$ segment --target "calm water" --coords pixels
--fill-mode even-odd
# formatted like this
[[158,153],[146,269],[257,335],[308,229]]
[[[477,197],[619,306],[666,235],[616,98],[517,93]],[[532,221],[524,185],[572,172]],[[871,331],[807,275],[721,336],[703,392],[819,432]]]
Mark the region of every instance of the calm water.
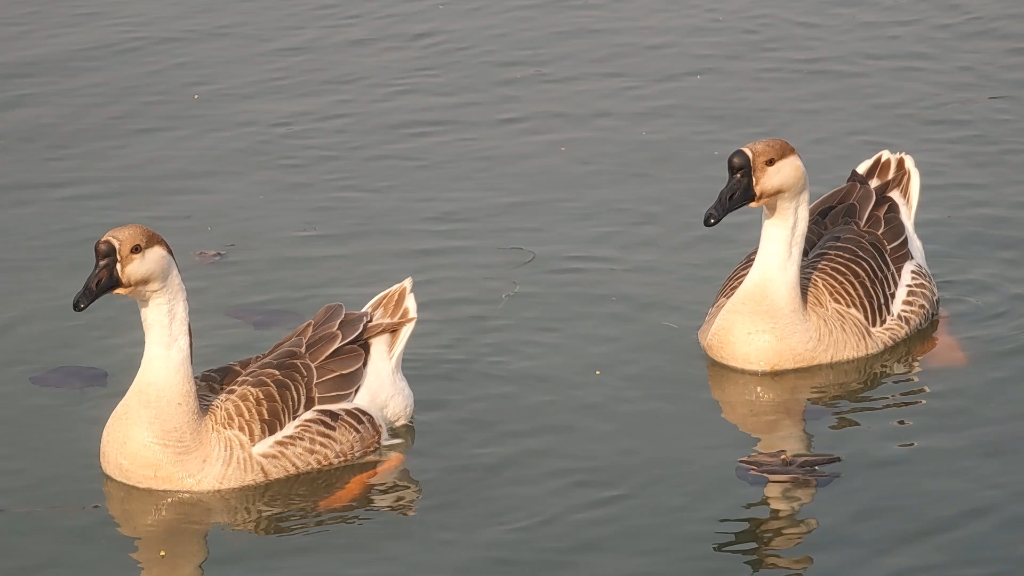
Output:
[[[1024,156],[1024,4],[1018,0],[817,2],[799,10],[780,0],[706,2],[638,1],[372,2],[170,2],[5,0],[0,15],[0,280],[4,384],[0,389],[0,563],[3,574],[134,574],[234,574],[741,574],[777,568],[784,574],[1016,574],[1022,567],[1024,356],[1021,163]],[[134,376],[143,346],[137,310],[127,299],[107,298],[79,316],[70,303],[92,266],[91,244],[106,230],[131,220],[151,225],[175,248],[189,290],[199,369],[261,351],[281,335],[224,315],[231,306],[264,306],[308,314],[336,299],[355,307],[407,275],[414,275],[422,315],[403,363],[417,398],[415,441],[397,469],[350,470],[213,498],[140,492],[103,479],[97,459],[101,427]],[[906,355],[887,366],[847,366],[797,376],[757,379],[708,366],[694,335],[719,284],[756,241],[760,215],[748,209],[709,231],[699,221],[725,181],[725,156],[738,146],[765,136],[786,137],[802,152],[816,196],[841,183],[855,165],[881,148],[911,150],[924,176],[918,227],[950,318],[944,325],[970,357],[967,367],[939,367]],[[738,457],[782,447],[841,455],[828,486],[748,484],[736,470]],[[31,386],[29,376],[66,363],[97,366],[111,373],[108,387],[68,390]],[[206,265],[187,255],[198,250],[226,250],[223,260]],[[339,505],[317,504],[355,477]]]

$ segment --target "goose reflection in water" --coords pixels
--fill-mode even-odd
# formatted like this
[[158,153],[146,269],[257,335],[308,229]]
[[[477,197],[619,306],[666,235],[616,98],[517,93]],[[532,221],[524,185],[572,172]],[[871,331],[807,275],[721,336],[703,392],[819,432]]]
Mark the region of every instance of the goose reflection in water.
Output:
[[379,461],[320,471],[247,488],[207,493],[186,493],[144,490],[106,478],[103,485],[107,508],[123,534],[134,539],[137,550],[130,555],[138,562],[142,576],[162,576],[203,575],[202,563],[208,558],[207,533],[217,525],[262,536],[298,534],[322,530],[328,526],[363,522],[372,518],[367,512],[387,511],[405,516],[414,515],[421,492],[419,484],[404,466],[404,450],[413,444],[414,430],[410,425],[391,434],[407,440]]
[[[761,489],[761,497],[755,502],[743,505],[744,511],[767,507],[767,515],[721,519],[721,523],[740,523],[746,526],[734,532],[716,532],[730,535],[731,539],[716,543],[712,548],[718,552],[742,556],[754,572],[770,569],[802,571],[814,564],[810,555],[782,554],[796,547],[820,525],[816,518],[800,517],[801,509],[813,500],[819,490],[839,477],[842,465],[838,455],[815,453],[812,448],[813,437],[806,429],[806,421],[831,416],[837,421],[828,428],[835,430],[859,424],[853,416],[861,412],[909,406],[925,402],[920,397],[928,388],[916,385],[921,366],[963,366],[967,361],[958,344],[937,320],[909,340],[876,356],[847,363],[775,374],[761,375],[739,372],[710,361],[707,368],[712,395],[720,404],[723,418],[758,440],[753,452],[738,459],[736,476]],[[885,384],[900,388],[885,395],[872,394]]]

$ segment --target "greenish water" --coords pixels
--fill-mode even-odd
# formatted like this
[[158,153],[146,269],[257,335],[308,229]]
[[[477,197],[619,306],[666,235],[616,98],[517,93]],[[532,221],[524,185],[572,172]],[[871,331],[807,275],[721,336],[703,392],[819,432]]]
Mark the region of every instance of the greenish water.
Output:
[[[319,1],[241,3],[8,0],[0,13],[0,288],[0,354],[6,381],[0,388],[0,565],[4,574],[134,574],[141,562],[149,574],[742,574],[779,567],[783,574],[1016,574],[1021,568],[1021,441],[1024,430],[1024,311],[1019,160],[1023,155],[1024,5],[1014,0],[844,3],[832,0],[799,8],[783,2],[385,2],[355,6]],[[92,265],[92,244],[104,231],[131,220],[151,225],[174,247],[188,288],[199,370],[261,351],[280,336],[223,314],[232,306],[273,307],[309,315],[331,300],[355,307],[409,274],[415,278],[421,316],[403,362],[416,398],[415,440],[397,469],[347,470],[214,497],[148,493],[105,481],[97,461],[100,431],[137,369],[143,343],[135,305],[125,299],[104,299],[80,316],[69,305]],[[924,178],[917,226],[950,318],[943,324],[970,358],[963,368],[914,361],[914,347],[884,366],[863,364],[786,377],[754,379],[708,365],[694,335],[720,283],[757,240],[759,215],[751,209],[708,231],[700,220],[725,180],[725,157],[738,146],[765,136],[785,137],[802,152],[816,196],[842,182],[856,164],[884,147],[912,152]],[[737,476],[737,460],[756,449],[803,447],[843,457],[828,485],[752,485]],[[109,385],[76,391],[31,386],[28,376],[70,363],[108,370]],[[320,509],[323,500],[347,483],[355,491],[345,505]],[[223,249],[224,259],[207,265],[183,254]]]

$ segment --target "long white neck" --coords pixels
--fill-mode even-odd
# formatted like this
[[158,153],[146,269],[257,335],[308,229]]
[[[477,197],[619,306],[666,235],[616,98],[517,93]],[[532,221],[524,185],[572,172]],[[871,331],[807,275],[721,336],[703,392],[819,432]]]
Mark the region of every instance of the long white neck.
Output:
[[155,437],[183,440],[183,436],[195,433],[202,418],[192,372],[189,313],[185,287],[175,265],[171,264],[162,282],[137,299],[145,336],[145,346],[141,364],[135,379],[122,402],[131,404],[138,414],[153,412],[148,419],[152,426]]
[[771,306],[783,313],[805,313],[805,308],[800,285],[800,276],[804,245],[808,226],[809,192],[805,178],[800,189],[781,194],[768,200],[764,206],[761,234],[758,251],[750,271],[741,288],[757,291],[759,297],[766,306]]

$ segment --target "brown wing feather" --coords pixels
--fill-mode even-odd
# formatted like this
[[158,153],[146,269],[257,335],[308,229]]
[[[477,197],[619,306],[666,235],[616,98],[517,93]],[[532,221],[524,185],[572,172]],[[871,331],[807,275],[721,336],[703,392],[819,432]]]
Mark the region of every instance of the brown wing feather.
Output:
[[832,306],[820,306],[830,302],[858,312],[871,327],[880,327],[890,318],[901,271],[895,267],[889,256],[889,247],[881,236],[876,232],[864,229],[854,220],[827,230],[825,235],[811,251],[801,270],[801,285],[810,308],[816,300],[816,308],[827,309]]
[[301,338],[294,338],[253,364],[229,384],[223,387],[218,395],[209,405],[207,416],[217,428],[242,432],[252,445],[279,432],[291,422],[316,405],[315,378],[315,368],[305,355],[305,341]]
[[275,350],[280,343],[266,353],[243,359],[216,368],[210,369],[199,374],[195,378],[200,405],[205,412],[221,393],[225,387],[229,386],[245,373],[246,369],[253,363],[261,359]]
[[[349,402],[355,397],[364,378],[369,354],[369,340],[376,336],[396,331],[415,318],[405,318],[373,323],[376,311],[347,312],[341,303],[326,305],[310,320],[302,324],[264,353],[203,372],[196,377],[197,391],[201,404],[209,417],[225,428],[242,431],[253,445],[276,433],[314,407]],[[404,304],[404,292],[398,295],[387,294],[385,312]]]
[[[825,195],[811,206],[802,277],[802,288],[810,308],[827,310],[839,305],[861,314],[869,328],[893,332],[892,339],[899,339],[929,322],[937,311],[937,292],[928,270],[913,260],[905,217],[893,196],[899,196],[909,207],[911,181],[904,157],[884,158],[880,155],[866,167],[864,174],[853,171],[846,184]],[[896,301],[901,279],[907,265],[912,265],[910,291],[900,303]]]
[[384,430],[379,421],[365,409],[352,405],[317,407],[307,412],[285,431],[257,446],[255,451],[262,457],[265,465],[275,468],[272,475],[276,476],[298,473],[314,467],[323,467],[356,461],[371,455],[380,449]]
[[[411,279],[407,279],[405,282],[398,284],[374,298],[364,309],[372,314],[372,322],[367,328],[367,339],[381,334],[397,332],[417,319],[412,310],[407,304],[411,294]],[[392,338],[389,347],[389,353],[393,358],[398,351],[398,347],[404,345],[400,338]]]

